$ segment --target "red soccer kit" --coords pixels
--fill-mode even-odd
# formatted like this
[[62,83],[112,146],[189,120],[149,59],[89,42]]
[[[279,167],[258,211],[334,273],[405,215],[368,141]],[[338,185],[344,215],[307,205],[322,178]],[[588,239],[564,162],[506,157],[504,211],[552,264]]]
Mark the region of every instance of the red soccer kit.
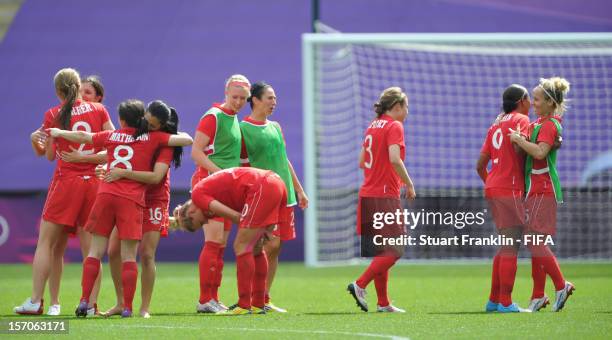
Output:
[[516,130],[520,125],[520,134],[527,136],[529,124],[529,116],[516,112],[512,112],[504,115],[489,128],[486,139],[481,149],[481,153],[489,155],[492,165],[485,184],[485,195],[491,208],[493,217],[498,228],[517,226],[525,224],[525,215],[523,201],[524,185],[524,156],[516,152],[509,137],[510,129]]
[[[362,231],[362,223],[366,223],[371,227],[371,214],[377,212],[395,212],[400,206],[400,194],[401,180],[395,171],[389,159],[389,146],[397,144],[400,148],[400,156],[403,162],[405,158],[404,130],[402,123],[383,113],[379,118],[372,121],[365,133],[365,137],[362,146],[365,152],[364,163],[364,181],[360,189],[359,196],[357,223],[357,231],[360,235]],[[397,226],[399,229],[403,230],[403,226]]]
[[[149,231],[159,231],[162,237],[168,237],[168,232],[169,214],[168,214],[170,195],[170,169],[158,184],[147,186],[145,197],[145,208],[143,222],[143,234]],[[163,147],[159,151],[154,163],[163,163],[169,166],[173,159],[174,147]]]
[[210,211],[209,206],[212,201],[216,200],[236,211],[241,211],[242,215],[239,224],[239,228],[261,228],[285,222],[289,217],[288,210],[286,206],[287,194],[286,188],[281,178],[272,171],[246,167],[239,168],[229,168],[210,175],[196,184],[192,191],[192,202],[205,213]]
[[393,120],[390,116],[383,114],[372,122],[366,131],[364,141],[362,145],[365,151],[364,166],[364,180],[359,193],[359,197],[380,197],[399,198],[400,194],[401,179],[395,171],[389,159],[389,146],[397,144],[400,148],[400,156],[403,162],[405,155],[404,130],[401,122]]
[[[127,239],[140,240],[142,235],[143,209],[145,205],[145,198],[146,184],[127,179],[121,179],[110,183],[104,182],[100,183],[98,195],[87,224],[87,230],[96,234],[108,237],[116,224],[120,239]],[[157,149],[168,144],[170,135],[159,131],[143,134],[134,140],[133,136],[135,129],[129,127],[113,131],[106,131],[98,133],[93,136],[93,145],[97,147],[106,147],[108,154],[108,164],[110,168],[118,167],[135,171],[152,171],[153,158]]]
[[[43,212],[43,219],[72,228],[78,226],[84,226],[86,222],[96,197],[99,182],[95,175],[96,164],[88,163],[73,163],[63,161],[60,156],[62,152],[70,152],[74,149],[78,150],[85,154],[94,154],[102,149],[87,145],[70,142],[62,138],[58,138],[53,140],[56,150],[57,165],[49,189]],[[76,131],[98,132],[102,130],[104,124],[110,121],[109,115],[103,104],[83,101],[79,99],[75,101],[71,112],[70,129]],[[44,115],[43,129],[54,128],[61,128],[56,120],[63,105],[58,105],[48,110]],[[68,232],[75,232],[74,228]]]
[[[556,234],[556,214],[557,204],[551,179],[548,170],[547,159],[538,160],[534,158],[531,176],[531,187],[527,197],[526,205],[529,217],[528,224],[528,229],[533,232],[550,235]],[[540,118],[530,126],[530,134],[537,124],[542,124],[535,144],[546,143],[552,147],[559,136],[559,132],[553,122],[549,118],[544,119]],[[558,116],[553,116],[557,121],[562,122],[562,118]]]

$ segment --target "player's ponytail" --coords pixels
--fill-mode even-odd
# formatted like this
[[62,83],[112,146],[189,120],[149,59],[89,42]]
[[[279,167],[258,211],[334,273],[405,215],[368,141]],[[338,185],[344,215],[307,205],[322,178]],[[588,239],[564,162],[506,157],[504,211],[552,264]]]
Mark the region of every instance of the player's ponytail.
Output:
[[148,126],[147,122],[144,118],[144,104],[142,101],[135,99],[129,99],[120,103],[118,109],[120,119],[125,122],[127,126],[137,129],[133,135],[134,139],[138,138],[139,136],[148,132]]
[[54,83],[56,92],[61,98],[64,101],[58,115],[56,117],[56,123],[61,129],[70,130],[70,125],[72,108],[74,104],[79,97],[80,83],[80,76],[77,71],[71,68],[64,68],[57,72],[54,78]]
[[[161,125],[160,130],[167,133],[174,134],[178,134],[179,118],[176,110],[160,100],[155,100],[147,105],[147,111],[159,121]],[[172,162],[175,168],[180,168],[183,151],[183,147],[174,147]]]
[[254,104],[253,103],[253,98],[255,97],[261,100],[264,93],[266,89],[271,87],[272,86],[263,81],[261,81],[253,84],[250,89],[250,97],[246,100],[250,103],[250,107],[253,108]]
[[407,96],[400,87],[389,87],[382,92],[380,96],[378,101],[374,105],[374,110],[378,118],[383,114],[388,111],[392,109],[396,104],[401,103],[407,103]]
[[514,111],[518,108],[520,101],[528,98],[529,96],[528,90],[524,87],[518,84],[512,84],[505,89],[502,96],[503,103],[502,104],[502,109],[505,114],[510,113]]
[[541,77],[538,87],[542,89],[547,99],[553,102],[555,108],[554,112],[559,115],[563,115],[563,113],[568,109],[566,96],[570,89],[570,84],[565,78],[557,77],[553,77],[546,79]]

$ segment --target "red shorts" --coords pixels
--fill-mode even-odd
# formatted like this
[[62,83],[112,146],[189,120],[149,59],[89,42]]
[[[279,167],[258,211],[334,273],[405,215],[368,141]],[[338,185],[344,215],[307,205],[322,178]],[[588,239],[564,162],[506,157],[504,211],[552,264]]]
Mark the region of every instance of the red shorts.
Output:
[[76,232],[76,226],[85,226],[95,201],[98,188],[99,180],[93,176],[75,176],[73,177],[54,177],[51,182],[45,204],[43,210],[42,218],[47,221],[66,226],[65,230],[68,232]]
[[495,224],[498,229],[502,229],[512,227],[524,227],[526,220],[526,216],[524,203],[523,192],[519,190],[508,189],[504,188],[490,188],[485,190],[485,197],[489,205]]
[[282,209],[279,223],[273,233],[274,236],[279,237],[283,241],[287,241],[292,240],[296,238],[295,224],[294,213],[294,206],[288,207],[287,206]]
[[117,226],[120,240],[140,240],[142,237],[143,207],[129,199],[107,193],[100,193],[97,197],[86,226],[86,230],[92,233],[106,237],[109,237],[114,227]]
[[282,221],[284,216],[287,215],[282,212],[286,209],[287,195],[286,187],[284,183],[278,175],[271,173],[263,178],[257,185],[254,185],[247,195],[243,208],[239,225],[240,228],[264,228],[271,225],[275,225]]
[[544,234],[554,236],[556,232],[556,216],[557,204],[554,193],[530,193],[525,204],[528,218],[527,223],[527,231],[531,233]]
[[169,216],[168,211],[169,205],[169,201],[163,200],[156,201],[146,202],[146,206],[143,212],[142,231],[143,234],[147,232],[152,231],[160,232],[160,237],[167,237],[168,235]]
[[374,226],[376,214],[386,214],[388,213],[395,214],[397,210],[401,210],[401,202],[399,198],[369,197],[359,197],[357,209],[357,234],[362,236],[362,232],[366,232],[369,235],[379,234],[386,237],[399,236],[406,233],[406,229],[404,225],[395,223],[390,225],[386,224],[381,229],[376,229]]

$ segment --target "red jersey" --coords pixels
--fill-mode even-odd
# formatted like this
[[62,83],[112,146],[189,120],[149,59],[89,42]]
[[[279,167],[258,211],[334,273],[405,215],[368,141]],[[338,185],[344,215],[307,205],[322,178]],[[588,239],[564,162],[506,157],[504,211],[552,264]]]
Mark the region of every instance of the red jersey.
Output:
[[[547,170],[548,166],[546,158],[539,160],[533,158],[533,164],[531,178],[531,186],[530,193],[554,193],[554,191],[550,176]],[[541,124],[541,125],[536,142],[537,145],[542,142],[547,144],[552,147],[557,139],[559,134],[555,125],[549,118],[538,118],[535,122],[530,125],[529,131],[530,135],[536,125]],[[561,125],[563,119],[559,116],[553,116]]]
[[[95,133],[103,130],[103,125],[110,120],[109,114],[104,106],[100,103],[88,102],[77,99],[72,108],[70,124],[69,129],[73,131],[83,131]],[[74,143],[62,138],[56,138],[54,141],[56,152],[57,164],[55,174],[62,177],[79,176],[95,176],[95,170],[96,164],[90,163],[76,163],[63,161],[60,156],[62,152],[72,152],[71,147],[78,150],[84,154],[93,154],[102,150],[90,145]],[[61,104],[46,111],[44,115],[43,129],[54,128],[61,128],[56,121],[62,106]]]
[[372,121],[365,133],[365,138],[362,146],[365,151],[364,166],[364,180],[359,193],[359,197],[386,197],[399,198],[400,192],[401,180],[395,171],[389,159],[389,146],[397,144],[400,148],[400,156],[403,162],[405,158],[404,130],[402,123],[384,114]]
[[524,171],[525,157],[515,151],[509,136],[509,129],[516,130],[520,124],[520,134],[527,136],[529,128],[529,119],[527,115],[515,112],[512,112],[504,115],[489,128],[486,139],[481,149],[481,153],[489,155],[492,165],[487,177],[485,185],[485,189],[494,188],[503,188],[517,190],[524,192],[525,188],[524,179]]
[[241,212],[247,198],[247,193],[256,186],[259,186],[260,181],[270,174],[274,174],[274,172],[250,167],[239,167],[226,169],[216,172],[210,175],[196,184],[192,191],[192,200],[195,205],[203,211],[209,211],[210,202],[216,200],[236,211]]
[[[102,147],[106,148],[108,153],[107,160],[110,169],[116,167],[138,171],[152,171],[153,158],[156,152],[159,147],[168,145],[170,134],[157,131],[143,134],[134,140],[133,135],[136,129],[129,127],[113,131],[105,131],[94,134],[93,139],[93,145],[97,147]],[[147,185],[139,182],[127,179],[121,179],[110,183],[104,182],[100,182],[98,193],[108,193],[135,201],[139,205],[144,206],[145,202],[144,198]]]
[[[162,180],[158,184],[152,185],[148,185],[146,191],[145,200],[146,202],[161,201],[170,201],[170,169],[168,171]],[[160,149],[159,150],[156,158],[153,163],[166,163],[169,167],[173,159],[174,147],[165,147]]]

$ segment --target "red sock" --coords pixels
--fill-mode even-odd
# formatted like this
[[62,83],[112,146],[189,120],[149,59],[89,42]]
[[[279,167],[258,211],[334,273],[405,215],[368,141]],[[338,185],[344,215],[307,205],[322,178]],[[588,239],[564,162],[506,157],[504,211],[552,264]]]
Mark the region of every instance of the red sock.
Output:
[[250,309],[251,307],[251,300],[253,280],[255,269],[255,261],[252,252],[247,252],[240,255],[236,257],[237,277],[238,292],[239,298],[238,304],[241,308]]
[[100,260],[92,257],[88,257],[84,260],[83,264],[82,283],[81,281],[82,288],[82,292],[81,301],[86,300],[84,301],[89,302],[89,298],[93,289],[95,282],[100,270]]
[[200,254],[199,261],[200,292],[199,303],[202,304],[206,303],[212,299],[212,287],[216,275],[217,267],[218,250],[220,246],[220,243],[206,241]]
[[252,305],[261,308],[265,305],[265,300],[266,282],[268,271],[268,263],[267,254],[263,251],[254,257],[255,270],[254,275],[252,289]]
[[499,303],[500,280],[499,273],[500,256],[498,251],[496,255],[493,260],[492,271],[491,288],[489,300],[495,303]]
[[517,268],[517,253],[515,249],[510,247],[501,249],[500,255],[499,266],[500,289],[499,294],[499,303],[505,306],[509,306],[512,302],[512,292],[515,280]]
[[382,273],[375,274],[374,280],[378,301],[378,306],[384,307],[390,304],[388,297],[387,291],[388,283],[389,270],[387,270]]
[[124,307],[132,311],[132,304],[136,288],[138,275],[138,267],[137,263],[133,261],[127,262],[122,262],[122,277],[123,293]]
[[531,259],[532,269],[533,289],[531,299],[534,299],[543,297],[545,293],[546,273],[540,261],[540,257],[533,257],[533,255]]
[[224,265],[224,258],[223,260],[225,248],[220,245],[219,246],[218,255],[217,257],[216,274],[214,278],[213,284],[211,288],[211,295],[214,300],[219,301],[218,292],[218,290],[221,284],[222,280],[222,273]]
[[538,260],[541,265],[543,269],[551,278],[555,286],[555,290],[562,290],[565,286],[565,280],[559,266],[556,258],[554,254],[548,246],[544,245],[538,245],[538,252],[541,256]]
[[359,287],[365,289],[369,283],[373,280],[376,274],[382,273],[390,268],[397,261],[397,257],[387,256],[375,256],[368,267],[358,279],[356,282]]
[[265,293],[265,297],[264,298],[265,304],[268,304],[270,301],[270,297],[269,292],[266,291]]

